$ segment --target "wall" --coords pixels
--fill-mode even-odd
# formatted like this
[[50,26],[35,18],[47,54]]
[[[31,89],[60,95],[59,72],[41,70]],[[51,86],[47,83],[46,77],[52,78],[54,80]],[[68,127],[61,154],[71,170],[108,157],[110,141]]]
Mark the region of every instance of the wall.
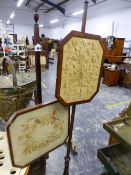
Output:
[[[124,10],[114,12],[110,12],[110,14],[103,14],[103,15],[88,19],[87,22],[86,32],[101,35],[102,37],[106,37],[112,33],[112,28],[113,20],[115,25],[114,36],[119,37],[123,37],[129,40],[131,40],[131,31],[130,33],[131,25],[130,19],[131,17],[131,9],[129,8],[127,8]],[[72,30],[76,30],[80,31],[81,29],[81,23],[82,19],[81,19],[77,21],[75,20],[69,23],[66,22],[63,28],[63,24],[61,27],[53,28],[40,28],[40,34],[43,33],[44,33],[46,37],[57,39],[62,39],[66,35]],[[18,34],[18,39],[20,39],[26,34],[28,35],[30,42],[32,42],[33,30],[33,23],[32,21],[32,25],[15,25],[14,28],[15,29],[15,33]],[[68,18],[67,21],[69,21]]]
[[[23,7],[19,8],[17,8],[15,12],[15,16],[14,18],[10,20],[12,25],[8,25],[9,33],[13,33],[13,25],[14,27],[14,31],[17,35],[18,40],[22,39],[22,38],[26,33],[31,43],[32,41],[32,37],[34,34],[33,28],[34,22],[34,14],[35,12],[28,8],[25,8],[24,4],[23,2]],[[0,0],[0,20],[2,20],[5,25],[7,21],[8,20],[10,15],[16,6],[16,2],[13,0]],[[43,24],[43,21],[45,21],[45,18],[43,13],[41,12],[39,12],[39,24]]]
[[[31,25],[14,25],[14,31],[17,35],[18,40],[20,40],[25,36],[23,35],[27,35],[30,42],[32,45],[32,37],[34,34],[33,24]],[[40,29],[40,36],[43,32],[47,37],[48,35],[48,33],[51,33],[47,30],[49,29],[41,28]]]
[[[104,14],[100,16],[88,19],[87,22],[86,32],[100,35],[103,37],[107,37],[107,36],[112,34],[112,29],[113,21],[115,25],[114,28],[114,36],[126,38],[126,39],[131,40],[131,31],[130,33],[131,25],[131,21],[130,23],[131,15],[131,9],[129,8],[127,8],[127,9],[119,11],[114,12],[110,12],[110,14]],[[81,29],[81,21],[79,21],[72,24],[73,23],[65,25],[65,27],[60,27],[49,30],[50,33],[47,32],[47,35],[52,38],[58,39],[62,38],[72,30],[76,30],[80,31]]]
[[30,42],[31,42],[33,34],[33,26],[28,25],[30,26],[24,25],[14,25],[14,31],[17,35],[18,40],[22,39],[23,36],[27,34],[28,37]]

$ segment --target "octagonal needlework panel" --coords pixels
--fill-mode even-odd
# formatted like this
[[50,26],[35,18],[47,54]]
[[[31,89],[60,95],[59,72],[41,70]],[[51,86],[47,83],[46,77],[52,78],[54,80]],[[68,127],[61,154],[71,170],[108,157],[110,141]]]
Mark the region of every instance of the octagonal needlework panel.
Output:
[[103,49],[100,42],[98,38],[98,36],[90,35],[85,35],[85,37],[73,36],[68,39],[70,40],[66,40],[60,49],[60,56],[59,58],[60,60],[58,64],[58,71],[57,84],[56,97],[65,105],[69,105],[74,103],[78,104],[79,103],[83,103],[92,99],[96,92],[98,91],[100,78],[99,80],[103,54]]
[[68,135],[68,117],[69,109],[68,107],[64,107],[58,102],[54,102],[46,105],[39,105],[33,108],[24,110],[25,111],[19,112],[19,111],[13,116],[11,121],[8,123],[7,130],[8,139],[11,156],[11,159],[14,166],[23,167],[30,163],[34,160],[49,152],[64,143]]

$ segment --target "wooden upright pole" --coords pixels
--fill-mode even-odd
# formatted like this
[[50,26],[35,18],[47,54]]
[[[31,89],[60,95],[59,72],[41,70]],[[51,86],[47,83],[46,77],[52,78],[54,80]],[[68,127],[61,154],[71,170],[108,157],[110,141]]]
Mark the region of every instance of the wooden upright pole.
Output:
[[74,124],[75,114],[76,105],[73,105],[72,108],[71,120],[70,125],[68,137],[68,142],[67,153],[65,157],[65,166],[63,175],[69,175],[69,169],[70,155],[72,143],[72,136]]
[[[72,136],[74,124],[75,114],[76,109],[76,105],[75,103],[72,107],[72,111],[70,123],[69,130],[68,139],[68,143],[67,152],[65,158],[65,166],[63,175],[69,175],[69,168],[70,158],[70,154],[72,142]],[[87,12],[88,4],[87,0],[85,0],[84,10],[82,24],[81,32],[84,33],[85,33],[86,24]]]
[[[35,51],[35,63],[36,67],[35,65],[36,71],[36,81],[37,85],[35,97],[36,98],[35,101],[36,99],[36,104],[41,104],[42,102],[42,97],[41,82],[41,71],[40,56],[40,51]],[[34,14],[34,18],[35,22],[34,27],[34,45],[38,44],[40,43],[39,30],[38,19],[39,21],[39,16],[38,14]],[[41,175],[45,175],[46,173],[46,161],[47,155],[46,155],[41,158],[40,159],[40,165],[41,171]]]
[[89,2],[86,0],[85,0],[84,11],[83,16],[82,25],[81,32],[84,33],[85,33],[86,25],[87,14],[88,4]]
[[[41,83],[41,72],[40,57],[40,51],[35,51],[35,62],[36,68],[35,66],[36,70],[36,80],[37,84],[36,93],[36,100],[37,104],[43,103],[42,102],[42,98]],[[34,18],[35,22],[34,27],[34,43],[35,45],[40,43],[39,30],[38,19],[39,21],[39,16],[38,14],[34,14]]]

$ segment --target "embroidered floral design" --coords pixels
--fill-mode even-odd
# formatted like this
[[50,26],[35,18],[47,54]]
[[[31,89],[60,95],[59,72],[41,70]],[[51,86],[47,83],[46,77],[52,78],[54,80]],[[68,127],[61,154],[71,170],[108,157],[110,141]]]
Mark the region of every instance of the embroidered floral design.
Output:
[[[57,113],[54,109],[49,115],[46,115],[40,118],[36,119],[32,119],[25,124],[22,125],[22,133],[23,135],[18,136],[18,144],[21,145],[21,144],[25,146],[21,148],[23,149],[22,150],[23,154],[29,154],[39,149],[42,149],[46,147],[51,144],[53,144],[56,140],[60,139],[63,133],[64,129],[64,123],[65,123],[63,118],[58,116],[61,116],[62,114],[57,115]],[[43,133],[43,136],[40,142],[37,142],[34,137],[34,135],[43,127],[49,128],[52,127],[52,130],[50,134],[46,137],[45,138]]]
[[101,64],[103,52],[102,48],[98,40],[89,39],[85,38],[72,37],[63,47],[63,55],[61,84],[60,91],[60,95],[64,101],[68,103],[86,100],[90,99],[95,92],[96,92],[98,83]]

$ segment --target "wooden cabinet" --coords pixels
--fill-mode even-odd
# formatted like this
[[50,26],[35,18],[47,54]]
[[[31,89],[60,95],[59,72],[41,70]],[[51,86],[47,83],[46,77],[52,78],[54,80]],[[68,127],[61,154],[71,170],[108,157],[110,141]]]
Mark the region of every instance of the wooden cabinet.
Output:
[[118,65],[120,72],[119,81],[119,85],[122,86],[126,87],[127,88],[131,88],[131,64],[122,64]]
[[108,48],[107,45],[106,39],[103,39],[104,47],[104,58],[108,60],[109,63],[119,63],[117,62],[121,63],[122,61],[123,48],[124,44],[125,38],[115,38],[114,41],[114,47],[111,49]]
[[[48,70],[49,66],[49,62],[48,53],[47,51],[41,51],[40,54],[40,58],[41,66],[45,66]],[[30,62],[30,66],[33,66],[34,68],[35,64],[35,51],[31,50],[29,50],[28,53],[29,58]]]
[[109,86],[116,86],[118,84],[119,74],[119,70],[117,69],[113,70],[106,68],[104,70],[104,76],[103,83]]
[[[125,38],[116,38],[115,41],[115,46],[116,50],[115,54],[116,58],[115,56],[115,62],[122,62],[122,60],[123,49]],[[117,58],[117,56],[118,56],[118,57]]]

